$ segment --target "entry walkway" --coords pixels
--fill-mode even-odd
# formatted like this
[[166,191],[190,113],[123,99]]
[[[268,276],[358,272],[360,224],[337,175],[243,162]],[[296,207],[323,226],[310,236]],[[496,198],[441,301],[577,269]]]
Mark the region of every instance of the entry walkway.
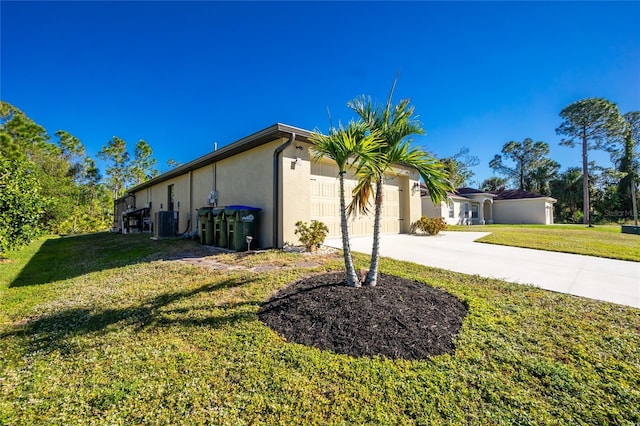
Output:
[[[444,232],[435,237],[423,235],[389,234],[382,235],[380,251],[381,256],[393,258],[467,274],[473,274],[521,284],[531,284],[544,289],[640,308],[640,263],[636,262],[607,259],[596,257],[479,243],[473,241],[489,233],[483,232]],[[351,248],[355,251],[369,254],[371,252],[372,236],[351,237]],[[341,238],[327,239],[325,244],[334,247],[341,248]]]

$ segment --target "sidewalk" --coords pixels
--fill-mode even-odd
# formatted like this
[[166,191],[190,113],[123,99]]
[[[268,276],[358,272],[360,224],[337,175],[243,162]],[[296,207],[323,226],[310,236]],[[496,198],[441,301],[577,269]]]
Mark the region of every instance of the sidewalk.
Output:
[[[486,277],[517,283],[534,285],[544,289],[640,308],[640,263],[572,254],[472,242],[489,233],[481,232],[444,232],[435,237],[422,235],[392,234],[382,234],[380,250],[381,256],[393,258],[467,274],[475,274]],[[354,251],[371,254],[372,236],[351,237],[351,247]],[[341,248],[341,238],[327,239],[325,244],[334,247]]]

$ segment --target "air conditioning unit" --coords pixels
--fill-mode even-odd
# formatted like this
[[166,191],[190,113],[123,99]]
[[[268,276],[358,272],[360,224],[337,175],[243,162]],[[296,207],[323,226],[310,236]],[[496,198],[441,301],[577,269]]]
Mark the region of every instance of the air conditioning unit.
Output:
[[179,216],[177,211],[160,211],[155,213],[154,218],[154,238],[164,238],[173,237],[178,234],[178,220]]

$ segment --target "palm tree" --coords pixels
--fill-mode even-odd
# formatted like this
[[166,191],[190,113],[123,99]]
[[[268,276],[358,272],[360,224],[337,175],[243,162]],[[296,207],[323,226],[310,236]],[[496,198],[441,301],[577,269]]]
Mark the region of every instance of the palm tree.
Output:
[[580,168],[576,167],[571,167],[559,175],[558,178],[550,182],[550,186],[551,196],[557,200],[557,202],[554,207],[556,211],[556,215],[558,219],[573,223],[577,217],[579,207],[582,203],[582,194],[581,190],[582,184],[582,172]]
[[446,191],[451,189],[446,171],[440,161],[421,149],[410,147],[411,135],[424,134],[424,130],[413,115],[414,107],[410,105],[408,99],[402,100],[396,105],[392,105],[392,97],[397,81],[396,77],[385,106],[374,105],[370,97],[363,96],[349,102],[348,106],[358,114],[370,131],[379,133],[384,143],[379,148],[372,159],[362,157],[357,168],[358,183],[353,193],[353,198],[348,210],[349,214],[355,211],[367,213],[370,196],[375,185],[373,243],[370,267],[364,285],[373,286],[377,284],[379,260],[380,226],[383,201],[383,186],[385,173],[393,173],[393,164],[401,164],[416,167],[434,203],[438,203],[446,197]]
[[318,131],[313,132],[310,141],[314,144],[311,148],[314,161],[319,161],[324,157],[331,159],[337,164],[338,168],[341,231],[343,251],[346,273],[347,286],[357,287],[361,285],[354,266],[350,248],[347,219],[344,185],[344,174],[357,162],[371,163],[375,154],[380,150],[382,142],[378,133],[368,131],[364,123],[351,121],[346,128],[341,125],[337,128],[331,127],[328,135],[324,135]]

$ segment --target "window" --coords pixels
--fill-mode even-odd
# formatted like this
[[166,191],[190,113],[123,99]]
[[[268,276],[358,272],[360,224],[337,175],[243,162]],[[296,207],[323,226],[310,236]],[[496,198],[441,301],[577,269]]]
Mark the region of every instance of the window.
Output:
[[448,203],[448,217],[450,218],[454,218],[454,202],[451,200],[449,200]]
[[471,217],[474,219],[478,219],[479,215],[479,206],[476,204],[475,204],[471,206]]
[[468,218],[469,216],[469,203],[464,203],[464,218]]
[[173,184],[168,186],[168,211],[174,211],[174,207],[175,193],[174,186]]

